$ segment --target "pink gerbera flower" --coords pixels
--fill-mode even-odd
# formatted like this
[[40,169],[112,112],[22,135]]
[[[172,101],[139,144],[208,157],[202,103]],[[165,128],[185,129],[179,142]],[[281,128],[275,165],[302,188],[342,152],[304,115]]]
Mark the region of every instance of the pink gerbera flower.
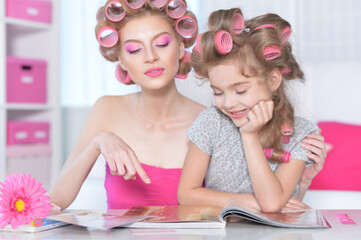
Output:
[[16,172],[11,176],[7,176],[4,183],[0,182],[0,192],[2,193],[0,196],[0,228],[2,228],[8,224],[11,223],[12,228],[17,228],[19,225],[30,224],[33,219],[47,217],[49,214],[51,208],[50,197],[45,195],[46,191],[43,187],[41,183],[36,182],[36,179],[31,177],[31,175],[22,174],[19,176]]

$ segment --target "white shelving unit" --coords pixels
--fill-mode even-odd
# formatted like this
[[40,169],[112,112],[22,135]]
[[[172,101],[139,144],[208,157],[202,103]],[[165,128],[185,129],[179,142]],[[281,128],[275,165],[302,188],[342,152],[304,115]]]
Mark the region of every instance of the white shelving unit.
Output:
[[[49,188],[55,177],[58,173],[61,167],[61,124],[59,92],[59,40],[58,14],[59,4],[57,0],[49,0],[52,4],[52,22],[48,24],[38,22],[6,17],[5,11],[6,7],[6,0],[0,0],[0,181],[4,181],[7,174],[13,174],[8,171],[7,146],[7,127],[6,123],[9,121],[46,121],[50,123],[50,137],[49,141],[51,152],[49,159],[49,167],[39,166],[33,166],[42,171],[47,171],[49,177],[47,182],[43,182],[44,187]],[[12,56],[22,58],[29,58],[47,60],[47,104],[6,103],[6,56]]]

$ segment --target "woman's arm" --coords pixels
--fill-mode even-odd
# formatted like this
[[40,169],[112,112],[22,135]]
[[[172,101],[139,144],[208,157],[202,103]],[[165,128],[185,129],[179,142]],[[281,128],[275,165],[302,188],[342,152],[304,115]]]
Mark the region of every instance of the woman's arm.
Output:
[[106,131],[105,127],[107,124],[107,116],[109,113],[109,108],[106,97],[99,99],[90,112],[84,125],[77,142],[66,162],[58,177],[50,190],[51,201],[63,209],[67,208],[74,200],[79,192],[82,185],[92,168],[100,153],[102,153],[112,173],[124,176],[125,179],[133,178],[136,171],[143,180],[149,179],[137,159],[131,148],[115,134]]
[[310,166],[305,168],[299,184],[299,188],[298,199],[302,200],[311,183],[313,178],[322,170],[323,166],[326,156],[326,149],[323,136],[315,133],[310,133],[302,142],[302,147],[310,151],[306,156],[315,162]]
[[260,208],[253,194],[243,194],[223,192],[210,189],[203,187],[204,181],[210,160],[210,156],[201,151],[198,147],[191,142],[189,148],[184,164],[180,180],[178,191],[178,200],[181,205],[210,205],[224,207],[233,202],[234,202],[246,209],[255,211],[259,211]]

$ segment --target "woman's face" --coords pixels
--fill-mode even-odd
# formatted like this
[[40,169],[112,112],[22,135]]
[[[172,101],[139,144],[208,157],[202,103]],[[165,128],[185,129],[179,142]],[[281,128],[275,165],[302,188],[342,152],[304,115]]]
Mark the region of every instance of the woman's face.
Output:
[[183,57],[184,53],[184,46],[182,42],[178,40],[174,31],[168,22],[158,16],[143,16],[134,19],[125,24],[120,30],[120,63],[123,69],[127,71],[133,81],[144,88],[155,89],[159,89],[174,81],[174,78],[179,68],[179,59]]

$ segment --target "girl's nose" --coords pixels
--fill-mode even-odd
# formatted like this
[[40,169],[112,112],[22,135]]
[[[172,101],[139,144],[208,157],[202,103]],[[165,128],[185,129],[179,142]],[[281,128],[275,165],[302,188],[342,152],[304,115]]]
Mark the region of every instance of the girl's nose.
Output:
[[224,98],[224,100],[223,105],[225,109],[232,109],[236,104],[235,99],[229,96],[228,97],[225,93]]

